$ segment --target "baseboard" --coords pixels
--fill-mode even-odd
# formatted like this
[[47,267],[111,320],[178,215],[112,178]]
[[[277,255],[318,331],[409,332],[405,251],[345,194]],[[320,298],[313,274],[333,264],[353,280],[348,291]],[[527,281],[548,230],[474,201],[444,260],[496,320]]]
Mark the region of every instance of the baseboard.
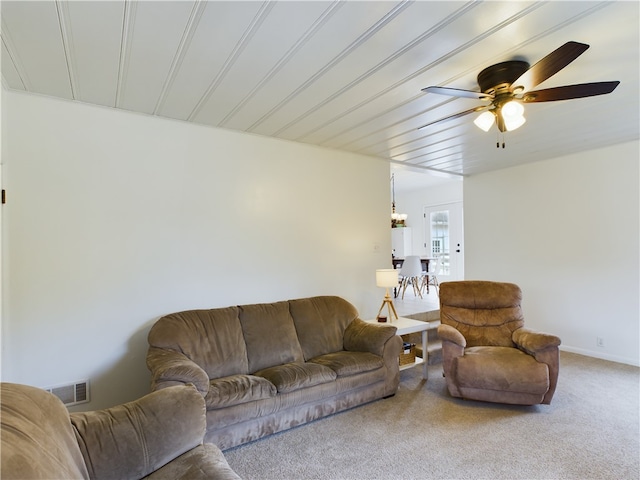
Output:
[[586,356],[619,363],[640,367],[640,361],[637,359],[631,359],[614,355],[603,353],[596,352],[592,350],[588,350],[564,345],[562,345],[559,347],[561,351],[565,351],[570,353],[574,353]]

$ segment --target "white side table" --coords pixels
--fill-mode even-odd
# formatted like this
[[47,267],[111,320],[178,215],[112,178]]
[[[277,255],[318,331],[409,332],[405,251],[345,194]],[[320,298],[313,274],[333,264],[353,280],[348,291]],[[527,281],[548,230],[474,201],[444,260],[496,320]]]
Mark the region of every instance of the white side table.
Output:
[[422,358],[416,357],[416,362],[413,364],[404,365],[400,367],[400,371],[422,363],[423,373],[423,377],[426,381],[428,378],[428,373],[427,369],[428,363],[427,340],[427,332],[430,328],[430,324],[431,323],[402,317],[399,318],[392,321],[388,321],[383,323],[378,322],[377,319],[370,320],[366,320],[367,323],[378,325],[389,325],[397,327],[397,335],[405,335],[407,334],[421,332],[423,357]]

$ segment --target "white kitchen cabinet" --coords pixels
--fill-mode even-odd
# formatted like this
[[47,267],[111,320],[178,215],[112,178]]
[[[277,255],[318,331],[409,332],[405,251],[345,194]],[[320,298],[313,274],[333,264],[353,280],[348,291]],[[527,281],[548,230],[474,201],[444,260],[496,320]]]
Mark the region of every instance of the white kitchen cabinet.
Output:
[[412,232],[410,227],[403,227],[399,228],[391,228],[392,238],[392,252],[395,257],[406,257],[407,255],[411,255],[412,246]]

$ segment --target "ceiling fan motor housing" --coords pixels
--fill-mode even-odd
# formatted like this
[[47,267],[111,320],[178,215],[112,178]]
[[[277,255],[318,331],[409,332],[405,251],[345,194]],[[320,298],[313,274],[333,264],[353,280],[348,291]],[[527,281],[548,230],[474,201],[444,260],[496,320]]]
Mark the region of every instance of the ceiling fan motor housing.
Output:
[[491,95],[496,96],[505,93],[511,93],[510,86],[516,80],[529,69],[530,65],[524,61],[513,60],[499,63],[486,68],[477,75],[477,80],[482,92]]

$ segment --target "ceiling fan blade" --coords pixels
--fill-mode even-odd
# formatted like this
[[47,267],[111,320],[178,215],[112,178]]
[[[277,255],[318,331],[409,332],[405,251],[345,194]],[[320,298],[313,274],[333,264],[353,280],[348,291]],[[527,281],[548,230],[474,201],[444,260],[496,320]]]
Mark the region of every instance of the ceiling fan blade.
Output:
[[492,100],[493,96],[484,93],[467,90],[453,88],[434,86],[430,86],[420,90],[428,93],[432,93],[444,95],[477,99],[484,100]]
[[485,106],[480,106],[452,115],[437,120],[418,127],[418,130],[434,124],[450,120],[457,118],[476,112],[482,111],[490,108],[493,105],[487,105]]
[[546,56],[531,67],[517,79],[512,84],[513,87],[523,87],[525,92],[538,85],[558,72],[568,65],[589,48],[589,45],[577,42],[571,41],[566,43]]
[[619,85],[620,81],[611,81],[609,82],[599,82],[569,85],[564,86],[538,90],[525,93],[522,99],[525,103],[556,101],[581,98],[611,93]]

